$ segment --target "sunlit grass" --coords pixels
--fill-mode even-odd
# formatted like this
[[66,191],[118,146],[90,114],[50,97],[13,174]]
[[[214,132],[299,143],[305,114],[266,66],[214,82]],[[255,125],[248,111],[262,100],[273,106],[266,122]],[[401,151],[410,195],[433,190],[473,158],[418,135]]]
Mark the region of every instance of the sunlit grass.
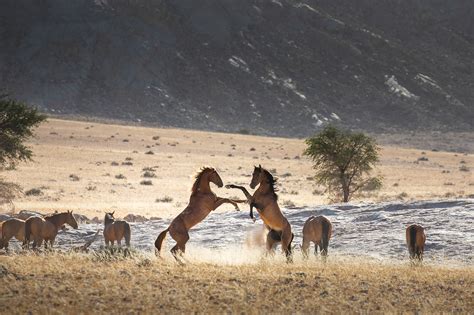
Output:
[[[264,313],[271,312],[294,313],[312,313],[320,311],[341,312],[375,312],[471,312],[474,308],[474,268],[470,266],[459,267],[428,264],[414,267],[407,262],[380,261],[338,256],[329,257],[326,263],[313,257],[308,262],[297,258],[294,264],[287,264],[282,256],[266,257],[254,252],[241,252],[236,248],[228,251],[203,250],[186,256],[187,264],[179,265],[169,256],[159,259],[150,252],[106,250],[84,254],[80,253],[60,253],[18,254],[0,257],[0,299],[4,313],[49,312],[57,313],[72,312],[76,313],[107,312],[113,310],[118,313],[133,312],[220,313],[225,312]],[[240,261],[230,263],[241,255]]]

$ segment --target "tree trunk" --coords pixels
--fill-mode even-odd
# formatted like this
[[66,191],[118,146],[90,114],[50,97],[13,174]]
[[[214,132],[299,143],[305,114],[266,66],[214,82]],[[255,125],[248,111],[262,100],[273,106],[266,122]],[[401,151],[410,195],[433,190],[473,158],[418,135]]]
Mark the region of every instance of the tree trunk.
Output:
[[349,194],[349,189],[348,185],[344,185],[343,188],[343,202],[345,203],[349,201],[349,197],[350,193]]

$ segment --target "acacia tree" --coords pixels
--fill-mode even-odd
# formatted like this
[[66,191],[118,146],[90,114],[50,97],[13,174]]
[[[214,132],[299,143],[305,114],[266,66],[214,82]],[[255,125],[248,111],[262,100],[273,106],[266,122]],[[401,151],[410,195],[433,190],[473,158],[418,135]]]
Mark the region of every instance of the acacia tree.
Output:
[[[0,170],[7,168],[13,168],[18,162],[23,161],[30,160],[32,156],[32,152],[25,143],[27,139],[33,136],[33,129],[46,119],[46,116],[41,114],[34,108],[32,108],[23,103],[7,98],[7,95],[0,95]],[[15,184],[3,182],[0,177],[0,203],[10,202],[15,195],[15,191],[18,191],[19,187]]]
[[374,139],[362,133],[353,133],[341,130],[333,126],[327,126],[319,133],[305,140],[307,147],[303,154],[309,156],[313,161],[316,172],[315,177],[317,183],[326,187],[328,192],[337,197],[342,197],[343,202],[348,202],[353,194],[362,190],[371,190],[380,189],[381,185],[381,177],[371,177],[370,173],[373,169],[374,165],[379,161],[379,149]]

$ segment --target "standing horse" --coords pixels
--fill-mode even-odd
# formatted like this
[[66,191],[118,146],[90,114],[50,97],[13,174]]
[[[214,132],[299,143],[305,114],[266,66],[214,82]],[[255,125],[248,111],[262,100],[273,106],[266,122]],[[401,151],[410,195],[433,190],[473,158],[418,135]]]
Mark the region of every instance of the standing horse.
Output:
[[162,244],[167,233],[169,232],[172,238],[176,241],[176,245],[170,250],[177,261],[180,261],[177,256],[185,253],[185,246],[189,238],[188,231],[194,226],[202,221],[214,210],[225,203],[230,203],[239,211],[237,203],[246,203],[246,200],[233,200],[219,197],[210,189],[210,181],[219,187],[223,186],[222,180],[217,172],[214,168],[204,167],[195,177],[195,181],[192,187],[189,203],[185,209],[172,221],[168,228],[159,234],[155,242],[155,246],[157,250],[157,255],[160,255]]
[[266,241],[266,246],[268,251],[272,251],[278,242],[282,242],[282,249],[290,263],[291,259],[291,243],[294,237],[291,231],[291,227],[288,221],[281,211],[277,203],[278,197],[275,191],[276,180],[271,173],[259,165],[258,167],[254,167],[252,178],[250,186],[253,190],[258,184],[259,186],[252,196],[245,187],[234,185],[227,185],[226,188],[231,188],[240,189],[245,195],[250,205],[250,215],[253,220],[253,206],[257,209],[264,223],[269,230]]
[[305,223],[303,227],[303,236],[302,249],[303,255],[306,259],[308,256],[308,250],[311,242],[315,243],[315,255],[317,255],[318,245],[322,256],[327,256],[328,250],[329,241],[332,235],[332,225],[330,221],[326,217],[322,216],[311,216]]
[[108,213],[105,214],[104,223],[104,229],[103,233],[106,246],[109,246],[109,241],[113,247],[115,240],[120,247],[122,238],[125,238],[126,247],[130,247],[131,231],[130,226],[128,222],[121,220],[116,221],[114,217],[115,210],[114,212]]
[[426,240],[426,236],[424,228],[420,225],[416,224],[412,224],[407,227],[406,232],[406,241],[410,255],[410,259],[416,259],[421,262],[423,259],[424,248]]
[[43,217],[34,216],[29,218],[25,221],[25,236],[24,245],[29,249],[30,238],[33,237],[33,248],[40,247],[43,241],[45,241],[44,245],[46,250],[48,241],[50,242],[50,246],[52,247],[59,229],[63,227],[64,224],[67,224],[76,229],[79,227],[71,211],[61,213],[57,213]]
[[8,251],[9,242],[11,238],[15,237],[18,241],[24,242],[25,232],[25,221],[15,218],[11,218],[1,223],[0,247],[0,248],[4,248]]

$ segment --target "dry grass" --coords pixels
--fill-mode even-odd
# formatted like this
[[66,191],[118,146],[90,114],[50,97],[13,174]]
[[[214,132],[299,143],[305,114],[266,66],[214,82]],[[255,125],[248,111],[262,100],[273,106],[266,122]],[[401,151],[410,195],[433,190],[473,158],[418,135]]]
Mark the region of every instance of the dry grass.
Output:
[[474,269],[470,267],[459,268],[432,266],[413,267],[406,264],[382,264],[370,261],[357,261],[332,258],[325,264],[318,261],[300,262],[290,265],[280,262],[261,261],[254,264],[230,265],[202,263],[197,262],[180,266],[170,260],[159,260],[153,257],[135,253],[135,257],[113,261],[88,254],[31,254],[0,257],[0,302],[3,313],[110,313],[224,313],[310,313],[325,312],[338,313],[369,312],[373,313],[412,312],[434,313],[451,312],[471,313],[474,308]]
[[[102,215],[104,210],[116,210],[118,217],[132,213],[148,216],[170,217],[182,210],[188,200],[193,175],[200,166],[209,165],[217,167],[224,183],[248,184],[253,165],[260,163],[269,169],[274,169],[280,178],[280,199],[297,206],[305,206],[328,203],[327,196],[312,191],[323,192],[322,187],[317,187],[308,179],[313,173],[311,162],[301,155],[305,145],[301,139],[287,139],[175,129],[160,129],[51,119],[37,130],[37,137],[31,143],[35,158],[34,162],[19,165],[15,171],[5,171],[1,174],[9,181],[22,185],[24,190],[47,186],[39,196],[25,196],[15,201],[16,210],[28,209],[46,212],[70,209],[91,217]],[[378,195],[370,193],[363,196],[358,200],[371,201],[402,199],[427,199],[451,197],[465,197],[474,194],[474,182],[471,172],[460,171],[461,165],[471,169],[474,165],[474,155],[445,152],[435,152],[386,146],[382,148],[381,164],[377,171],[384,177],[384,187]],[[153,185],[140,185],[144,170],[154,170]],[[216,194],[225,197],[239,195],[234,191],[213,187]],[[170,196],[174,202],[158,203],[154,200],[163,196]],[[222,210],[234,210],[231,205],[223,205]],[[125,161],[132,161],[134,165],[121,165]],[[429,161],[417,161],[421,157],[426,157]],[[446,186],[447,181],[455,185]],[[146,155],[150,150],[155,153]],[[125,137],[129,142],[122,142]]]

